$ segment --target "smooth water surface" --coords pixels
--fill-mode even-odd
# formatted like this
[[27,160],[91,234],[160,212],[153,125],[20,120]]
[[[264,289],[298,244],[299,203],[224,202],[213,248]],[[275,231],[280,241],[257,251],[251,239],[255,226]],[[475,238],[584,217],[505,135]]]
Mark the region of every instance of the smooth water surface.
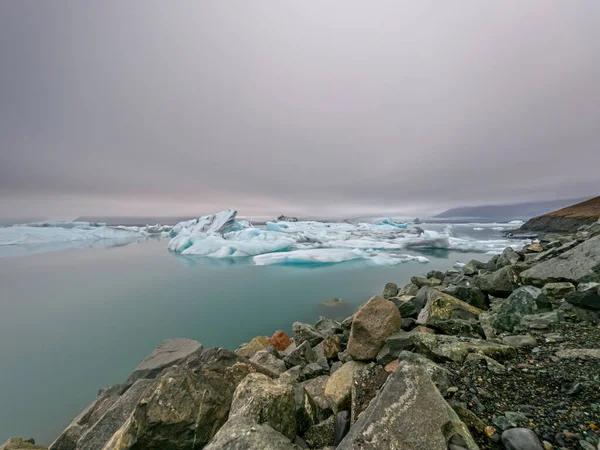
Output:
[[[124,381],[137,364],[165,338],[186,337],[198,340],[206,346],[221,346],[231,349],[259,334],[270,335],[279,328],[290,332],[293,321],[315,322],[320,315],[343,319],[374,294],[380,294],[386,282],[406,283],[412,275],[423,275],[434,269],[448,269],[457,261],[467,262],[471,259],[487,260],[489,255],[446,251],[410,251],[415,255],[426,255],[430,260],[429,265],[411,262],[389,267],[366,266],[363,262],[350,262],[328,266],[256,266],[250,264],[179,256],[166,251],[167,241],[150,240],[120,247],[76,249],[33,255],[0,258],[0,443],[13,436],[32,437],[47,446],[96,395],[99,388]],[[339,306],[325,307],[323,301],[338,296],[344,300]]]

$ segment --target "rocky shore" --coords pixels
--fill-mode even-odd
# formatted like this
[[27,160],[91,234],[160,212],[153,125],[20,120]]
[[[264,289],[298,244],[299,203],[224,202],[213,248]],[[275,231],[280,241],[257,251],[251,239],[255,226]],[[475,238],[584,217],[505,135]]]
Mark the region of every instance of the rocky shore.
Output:
[[[351,449],[454,450],[499,449],[516,450],[569,449],[600,450],[600,222],[554,240],[542,240],[520,249],[509,248],[486,263],[473,260],[459,270],[433,271],[402,286],[388,282],[381,295],[371,298],[352,316],[340,322],[322,317],[316,324],[294,323],[292,337],[279,330],[270,337],[258,336],[233,351],[220,348],[207,348],[190,339],[173,339],[165,341],[141,363],[123,384],[101,389],[96,400],[80,413],[48,449],[53,450],[232,450]],[[0,446],[0,450],[43,449],[32,441],[15,438]]]

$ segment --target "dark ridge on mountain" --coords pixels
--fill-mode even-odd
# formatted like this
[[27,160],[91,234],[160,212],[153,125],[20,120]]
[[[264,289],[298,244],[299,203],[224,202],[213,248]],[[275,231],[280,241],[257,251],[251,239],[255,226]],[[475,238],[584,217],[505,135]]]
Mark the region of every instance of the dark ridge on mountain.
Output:
[[539,216],[532,218],[522,226],[520,230],[526,231],[547,232],[574,232],[582,226],[591,224],[599,220],[600,216],[600,196]]
[[521,220],[527,220],[573,204],[585,200],[590,197],[585,198],[569,199],[511,204],[491,205],[471,206],[452,208],[441,213],[435,216],[435,218],[476,219],[484,221],[498,221]]

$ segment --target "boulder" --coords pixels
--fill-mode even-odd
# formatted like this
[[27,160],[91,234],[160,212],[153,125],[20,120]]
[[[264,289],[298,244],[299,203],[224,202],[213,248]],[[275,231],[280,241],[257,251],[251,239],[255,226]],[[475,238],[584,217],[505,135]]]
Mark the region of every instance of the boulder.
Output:
[[502,339],[506,344],[515,348],[534,347],[537,345],[537,341],[534,336],[528,335],[515,335],[511,336],[506,336]]
[[501,362],[516,358],[516,352],[513,347],[494,341],[453,336],[438,335],[423,333],[417,333],[412,336],[415,352],[423,354],[435,362],[443,362],[448,361],[463,362],[469,353],[479,353]]
[[317,416],[319,420],[323,420],[332,415],[332,409],[325,395],[325,387],[330,377],[326,375],[323,375],[304,382],[300,383],[306,390],[315,403],[317,410]]
[[46,450],[46,447],[39,446],[35,445],[35,439],[28,439],[24,440],[21,438],[17,437],[13,438],[7,440],[4,444],[0,445],[0,450]]
[[521,273],[522,278],[526,283],[541,286],[551,282],[557,282],[564,281],[576,284],[595,281],[600,281],[600,236],[596,236],[553,258],[542,262]]
[[506,266],[513,265],[517,263],[521,260],[521,256],[510,247],[506,247],[496,261],[496,265],[497,269],[499,269]]
[[296,424],[296,433],[301,434],[317,423],[317,408],[315,403],[303,386],[297,385],[294,388]]
[[[411,295],[404,295],[393,298],[389,300],[394,303],[397,307],[400,314],[402,318],[416,318],[424,306],[426,302],[426,297],[424,292],[422,295],[413,296]],[[426,291],[430,288],[422,288]]]
[[229,350],[218,347],[212,347],[193,354],[184,360],[180,365],[195,372],[205,372],[209,371],[221,375],[236,386],[248,374],[256,371],[255,366],[246,359]]
[[544,249],[540,243],[539,242],[535,242],[531,244],[527,246],[526,246],[525,250],[528,252],[536,253],[540,253],[544,251]]
[[324,364],[320,364],[317,362],[308,364],[303,370],[302,372],[304,379],[311,379],[321,375],[327,375],[329,372],[329,367],[326,359],[323,357],[321,363],[324,359]]
[[[102,450],[117,431],[126,423],[147,390],[151,390],[155,384],[155,380],[139,379],[116,401],[112,405],[81,437],[77,442],[74,449],[79,450]],[[59,449],[66,448],[59,445],[52,444],[51,449]],[[60,436],[57,443],[61,440]]]
[[584,309],[600,310],[600,283],[583,283],[578,286],[577,291],[566,294],[566,301],[571,304]]
[[284,361],[287,367],[299,366],[298,365],[303,367],[310,363],[315,362],[317,358],[308,341],[304,341],[299,345],[291,352],[286,356],[284,357]]
[[506,299],[499,299],[494,302],[488,314],[484,318],[496,332],[510,332],[516,329],[521,323],[523,316],[540,312],[551,310],[551,305],[546,297],[540,289],[532,286],[524,286],[517,289]]
[[337,447],[339,444],[347,434],[350,428],[350,413],[347,411],[342,411],[335,414],[334,431],[334,440],[333,445]]
[[451,384],[450,380],[452,379],[453,375],[449,370],[435,363],[425,356],[415,353],[407,351],[402,351],[398,356],[398,362],[402,361],[406,361],[412,364],[420,366],[425,369],[440,392],[444,392]]
[[478,276],[475,281],[476,286],[484,292],[495,297],[507,298],[513,291],[519,287],[520,278],[517,270],[512,266],[507,266],[488,274]]
[[295,435],[296,425],[294,387],[286,383],[279,383],[262,374],[249,374],[239,385],[234,392],[231,404],[230,417],[242,416],[252,420],[259,424],[265,423],[288,438],[293,439]]
[[236,416],[228,420],[204,449],[205,450],[263,450],[267,449],[274,450],[299,450],[299,447],[292,443],[289,439],[266,424],[259,424],[245,417]]
[[420,288],[425,287],[431,287],[438,286],[442,284],[441,280],[435,278],[413,277],[411,279],[411,283],[416,285],[416,286]]
[[350,409],[351,403],[351,399],[352,385],[355,373],[364,367],[365,363],[355,361],[351,361],[346,363],[339,369],[330,376],[325,386],[324,393],[333,411],[336,412],[347,409]]
[[564,316],[562,311],[557,310],[536,314],[524,315],[521,320],[519,328],[524,330],[533,329],[541,330],[549,328],[550,325],[564,321]]
[[446,275],[442,272],[438,270],[433,270],[429,272],[428,272],[426,276],[428,278],[435,278],[443,282],[445,278]]
[[415,349],[415,344],[413,338],[412,338],[415,333],[419,333],[426,332],[424,328],[418,327],[410,331],[400,331],[390,336],[385,342],[376,358],[377,363],[384,366],[397,359],[401,352],[406,350],[411,351]]
[[310,448],[318,449],[332,445],[334,441],[335,416],[331,416],[323,421],[310,427],[304,436],[304,439]]
[[323,340],[325,336],[318,331],[315,327],[309,324],[298,322],[294,322],[292,328],[294,340],[297,345],[307,340],[310,343],[311,347],[314,346]]
[[394,283],[386,283],[383,290],[382,297],[389,299],[397,296],[398,294],[398,286]]
[[327,337],[321,342],[313,349],[316,357],[324,357],[328,360],[334,359],[341,350],[340,338],[336,335],[332,335]]
[[425,368],[403,360],[398,366],[395,372],[388,378],[381,391],[353,426],[336,450],[348,450],[360,448],[362,450],[395,449],[412,450],[447,450],[451,441],[457,436],[461,438],[462,446],[469,450],[478,449],[466,426],[460,420],[454,411],[445,401],[432,382]]
[[338,333],[342,333],[343,329],[342,325],[337,321],[324,317],[320,317],[318,321],[317,321],[315,325],[315,329],[325,337],[328,337]]
[[92,429],[88,432],[93,438],[80,447],[84,450],[100,449],[105,450],[128,450],[132,448],[186,450],[195,446],[201,448],[209,442],[218,430],[227,420],[234,388],[233,384],[221,376],[211,372],[195,372],[180,366],[175,366],[164,372],[153,388],[147,390],[127,420],[104,446],[97,446],[103,433]]
[[470,281],[464,281],[457,285],[450,285],[440,288],[441,291],[480,309],[486,309],[489,304],[489,296],[477,287]]
[[471,276],[479,274],[480,271],[487,271],[496,269],[495,264],[484,263],[476,260],[472,260],[461,268],[462,272],[466,275]]
[[263,336],[256,336],[248,343],[244,344],[234,352],[239,356],[247,358],[250,358],[258,351],[270,346],[271,342],[267,338]]
[[356,313],[352,324],[349,341],[347,347],[348,354],[353,358],[357,360],[369,360],[374,359],[385,341],[390,335],[400,330],[400,324],[401,318],[397,307],[391,302],[381,297],[373,297]]
[[294,366],[287,370],[287,371],[280,375],[279,380],[281,383],[285,382],[293,385],[300,382],[304,380],[303,370],[302,366]]
[[412,296],[416,295],[419,289],[420,288],[416,285],[412,283],[409,283],[404,286],[398,290],[397,296],[409,295],[413,295]]
[[501,436],[502,442],[506,450],[545,450],[534,431],[528,428],[512,428],[504,431]]
[[478,336],[482,334],[478,320],[481,310],[458,299],[435,289],[431,289],[427,291],[427,302],[417,318],[417,323],[423,325],[439,330],[446,334],[462,334],[470,335],[474,334]]
[[134,371],[128,378],[128,383],[132,383],[138,379],[143,378],[155,378],[167,367],[177,364],[194,353],[202,349],[202,344],[194,340],[183,338],[167,339],[160,343],[158,347],[139,364]]
[[355,422],[362,412],[366,410],[370,402],[376,395],[383,384],[386,380],[389,374],[385,371],[381,365],[371,363],[363,368],[355,372],[353,382],[351,388],[351,425]]
[[542,289],[542,293],[548,298],[553,300],[562,299],[568,294],[576,290],[575,286],[569,282],[559,282],[555,283],[548,283],[544,285]]
[[279,351],[285,350],[292,342],[288,335],[283,331],[278,329],[269,340],[272,345]]
[[256,370],[273,378],[276,378],[286,371],[286,366],[285,362],[279,359],[266,349],[264,349],[255,353],[250,360]]

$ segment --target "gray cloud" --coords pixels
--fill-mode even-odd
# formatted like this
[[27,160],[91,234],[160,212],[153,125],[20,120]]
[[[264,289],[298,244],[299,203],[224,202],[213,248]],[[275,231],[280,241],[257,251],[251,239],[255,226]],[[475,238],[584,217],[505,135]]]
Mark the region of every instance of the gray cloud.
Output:
[[233,206],[245,214],[304,213],[337,215],[392,211],[431,210],[460,205],[594,195],[600,190],[600,82],[600,3],[591,1],[533,0],[462,1],[459,5],[438,1],[217,2],[101,1],[80,2],[25,0],[0,4],[0,215],[159,214],[196,214]]

